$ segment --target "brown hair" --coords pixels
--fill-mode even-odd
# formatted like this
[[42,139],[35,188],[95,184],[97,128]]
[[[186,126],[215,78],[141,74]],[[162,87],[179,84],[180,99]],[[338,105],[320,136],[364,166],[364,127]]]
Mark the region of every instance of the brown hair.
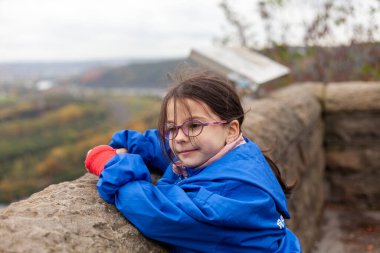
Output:
[[[161,106],[161,110],[158,123],[158,128],[160,136],[160,144],[164,155],[170,162],[174,162],[174,154],[170,150],[168,142],[165,139],[165,128],[167,120],[167,107],[170,100],[173,99],[176,106],[176,100],[190,99],[202,102],[208,106],[220,119],[230,122],[237,119],[239,123],[240,133],[245,113],[240,101],[240,99],[234,88],[227,79],[208,71],[191,69],[189,72],[179,72],[169,76],[173,84],[172,88],[168,92],[164,98]],[[272,169],[283,190],[288,198],[293,186],[287,186],[281,176],[280,170],[270,158],[264,155],[265,158]]]

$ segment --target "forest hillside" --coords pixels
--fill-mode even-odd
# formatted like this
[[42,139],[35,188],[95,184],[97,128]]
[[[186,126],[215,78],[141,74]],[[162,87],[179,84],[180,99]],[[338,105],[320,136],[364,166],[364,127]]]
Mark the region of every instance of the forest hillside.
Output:
[[83,164],[87,151],[95,145],[107,144],[115,131],[126,128],[130,128],[142,131],[146,129],[155,127],[161,98],[155,97],[134,96],[96,93],[95,95],[78,97],[67,94],[48,94],[36,96],[26,100],[22,98],[0,101],[0,203],[8,203],[25,197],[51,184],[77,178],[86,172]]

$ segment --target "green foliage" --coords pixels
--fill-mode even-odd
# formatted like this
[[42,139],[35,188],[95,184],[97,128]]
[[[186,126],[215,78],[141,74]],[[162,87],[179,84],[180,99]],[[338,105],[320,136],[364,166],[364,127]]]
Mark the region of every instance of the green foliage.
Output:
[[15,98],[11,96],[7,96],[3,95],[0,94],[0,108],[7,106],[9,106],[14,104],[16,100]]
[[38,191],[51,184],[77,178],[85,173],[84,162],[87,151],[96,145],[107,144],[115,131],[125,128],[131,128],[141,131],[155,126],[160,105],[160,99],[148,97],[113,96],[101,94],[95,97],[84,99],[79,99],[68,96],[43,96],[0,107],[0,203],[11,202],[28,196],[34,192]]

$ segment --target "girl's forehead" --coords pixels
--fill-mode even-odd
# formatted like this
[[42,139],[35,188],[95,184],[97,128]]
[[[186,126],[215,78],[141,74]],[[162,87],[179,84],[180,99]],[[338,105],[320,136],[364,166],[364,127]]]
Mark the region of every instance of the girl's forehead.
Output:
[[212,111],[207,104],[204,103],[204,102],[192,99],[185,98],[183,99],[169,99],[166,110],[167,114],[167,121],[175,121],[192,117],[214,118],[217,117]]

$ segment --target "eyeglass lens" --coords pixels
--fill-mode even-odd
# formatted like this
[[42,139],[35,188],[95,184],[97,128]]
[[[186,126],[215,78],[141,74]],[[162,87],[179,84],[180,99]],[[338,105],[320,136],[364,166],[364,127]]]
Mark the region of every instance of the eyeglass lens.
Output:
[[171,140],[175,138],[178,134],[180,128],[181,128],[184,134],[189,137],[195,137],[199,135],[202,131],[203,130],[203,126],[202,122],[194,121],[186,121],[188,122],[184,122],[182,125],[178,126],[168,126],[166,133],[167,138]]

